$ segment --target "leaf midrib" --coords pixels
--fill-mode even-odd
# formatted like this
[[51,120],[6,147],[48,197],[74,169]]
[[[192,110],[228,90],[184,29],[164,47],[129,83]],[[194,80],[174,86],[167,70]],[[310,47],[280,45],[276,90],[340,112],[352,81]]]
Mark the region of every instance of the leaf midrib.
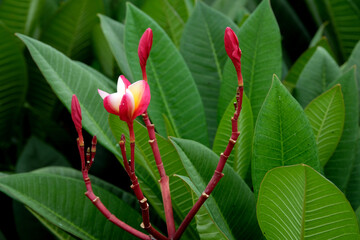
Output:
[[331,107],[335,97],[336,92],[334,92],[334,95],[333,93],[330,101],[328,107],[326,107],[326,112],[325,110],[324,117],[322,119],[321,123],[316,136],[316,140],[317,144],[320,136],[320,132],[321,133],[328,115],[330,107]]

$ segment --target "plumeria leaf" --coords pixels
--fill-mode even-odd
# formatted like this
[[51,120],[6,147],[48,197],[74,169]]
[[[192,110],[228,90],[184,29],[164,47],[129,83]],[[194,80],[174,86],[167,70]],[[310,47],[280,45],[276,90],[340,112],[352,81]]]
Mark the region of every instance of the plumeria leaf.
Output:
[[137,54],[139,40],[145,30],[150,27],[152,29],[154,38],[151,52],[147,64],[147,72],[152,98],[148,110],[150,116],[155,125],[157,130],[162,136],[166,136],[166,129],[163,116],[164,113],[170,122],[177,136],[185,138],[192,139],[207,145],[209,144],[204,110],[200,96],[190,72],[180,54],[173,43],[159,25],[148,16],[132,5],[128,3],[125,30],[125,43],[126,55],[132,72],[136,79],[141,79],[142,75]]
[[[224,47],[224,30],[230,26],[236,33],[238,30],[237,26],[228,18],[219,12],[209,7],[205,4],[199,1],[194,10],[185,27],[183,36],[181,40],[180,51],[184,58],[190,70],[199,91],[204,105],[208,129],[208,133],[211,143],[215,135],[218,124],[217,119],[217,106],[218,102],[220,85],[223,80],[223,76],[222,71],[228,57]],[[232,95],[235,96],[235,87]]]
[[305,112],[313,129],[319,153],[319,162],[323,168],[335,150],[340,139],[342,135],[345,117],[345,110],[344,101],[340,85],[335,85],[334,87],[321,95],[315,99],[305,108]]
[[[246,184],[229,166],[225,166],[224,171],[224,176],[220,181],[210,196],[204,204],[214,222],[220,230],[229,239],[257,239],[259,231],[255,214],[255,199],[253,194],[250,189]],[[170,138],[180,157],[181,161],[189,177],[196,187],[198,192],[203,192],[213,174],[220,157],[206,147],[194,141],[176,138]]]
[[353,165],[355,160],[358,125],[358,120],[359,112],[357,88],[355,77],[355,68],[353,68],[337,79],[335,82],[331,83],[330,87],[336,84],[340,84],[344,98],[345,112],[345,118],[343,134],[334,153],[329,160],[324,169],[325,176],[335,184],[340,190],[344,190],[349,180]]
[[277,239],[360,239],[359,230],[355,214],[349,203],[342,192],[333,184],[320,174],[307,165],[299,165],[275,168],[267,173],[261,185],[259,193],[259,197],[257,205],[257,214],[260,226],[266,238],[270,240]]
[[294,99],[274,74],[272,85],[261,109],[255,126],[254,137],[252,163],[252,180],[255,194],[257,195],[261,183],[266,173],[273,168],[277,167],[303,163],[308,164],[318,171],[320,171],[320,164],[318,159],[318,155],[316,143],[313,131],[307,118],[303,110],[296,100]]
[[[253,116],[249,99],[244,94],[243,96],[242,108],[238,122],[238,127],[240,134],[232,152],[228,158],[227,162],[239,176],[243,179],[247,179],[250,172],[250,166],[252,154],[252,145],[253,141],[254,127]],[[236,99],[234,98],[232,103],[230,103],[224,114],[222,119],[219,125],[216,136],[214,142],[213,150],[216,154],[220,155],[220,153],[224,151],[229,141],[229,135],[232,131],[232,125],[230,120],[234,113],[234,106],[233,102],[236,102]]]
[[[254,12],[250,16],[241,27],[237,35],[239,39],[239,44],[243,54],[241,59],[242,65],[242,72],[244,80],[244,89],[246,94],[250,100],[252,108],[254,119],[255,120],[271,85],[271,78],[273,74],[280,76],[281,72],[282,60],[280,31],[274,15],[271,9],[269,0],[262,1]],[[221,84],[220,95],[218,106],[218,120],[220,121],[226,109],[233,97],[233,92],[237,85],[237,81],[235,69],[230,60],[228,60],[224,67],[223,80]]]
[[317,47],[315,52],[302,71],[297,82],[296,87],[294,91],[294,95],[300,104],[300,105],[304,107],[308,104],[315,98],[327,90],[329,84],[334,81],[339,77],[341,72],[339,67],[335,61],[326,50],[321,47]]

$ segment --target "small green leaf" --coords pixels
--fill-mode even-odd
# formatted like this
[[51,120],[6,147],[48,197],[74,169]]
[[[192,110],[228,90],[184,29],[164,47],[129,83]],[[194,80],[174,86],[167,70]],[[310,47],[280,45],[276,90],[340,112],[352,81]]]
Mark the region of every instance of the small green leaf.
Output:
[[206,145],[209,145],[204,108],[200,96],[190,72],[185,62],[175,46],[159,25],[135,6],[128,4],[125,28],[125,46],[127,58],[132,72],[136,79],[142,79],[138,56],[138,46],[139,40],[146,29],[150,27],[152,29],[154,38],[151,52],[147,64],[147,72],[151,93],[151,103],[148,109],[149,114],[156,127],[158,133],[163,136],[167,135],[163,115],[164,113],[171,123],[177,136],[198,141]]
[[324,169],[325,176],[335,184],[339,189],[344,190],[349,180],[353,165],[355,160],[357,135],[358,133],[358,120],[359,112],[357,88],[355,77],[355,67],[345,73],[329,86],[337,84],[341,84],[341,89],[344,97],[345,111],[345,118],[343,134],[334,153],[329,160]]
[[115,155],[120,156],[119,150],[115,147],[117,143],[114,138],[108,125],[107,118],[108,114],[104,108],[102,98],[98,96],[97,89],[101,89],[110,93],[115,91],[113,86],[110,80],[105,81],[106,78],[96,71],[71,60],[61,53],[49,46],[34,39],[28,37],[24,35],[18,34],[18,36],[25,44],[29,50],[31,55],[43,73],[47,81],[64,105],[70,110],[72,95],[76,94],[79,100],[82,110],[83,125],[92,135],[96,135],[100,143]]
[[[253,115],[251,110],[251,106],[248,98],[243,94],[242,108],[238,122],[238,129],[240,134],[232,152],[228,158],[227,162],[240,177],[245,180],[249,174],[252,152],[253,135],[254,131]],[[229,137],[232,131],[231,117],[233,116],[234,112],[234,107],[235,97],[232,103],[230,103],[226,110],[220,123],[218,128],[214,142],[213,150],[216,154],[220,155],[221,152],[224,152],[227,145],[229,141]]]
[[[21,202],[35,211],[40,215],[56,226],[82,239],[134,239],[130,234],[117,227],[105,218],[88,199],[84,196],[85,186],[83,181],[61,176],[37,173],[23,173],[0,178],[0,191]],[[108,207],[111,212],[122,220],[135,228],[139,228],[139,224],[142,220],[140,214],[114,195],[103,189],[93,184],[94,193],[101,198],[104,205]],[[94,228],[94,221],[98,225],[103,227],[99,228]]]
[[41,39],[44,43],[49,44],[63,53],[67,56],[73,59],[83,60],[88,58],[90,53],[91,37],[92,31],[94,26],[97,22],[96,14],[104,11],[102,0],[70,0],[63,3],[55,15],[44,28],[42,32]]
[[314,47],[318,45],[318,41],[319,43],[322,39],[324,34],[324,30],[328,23],[329,22],[326,22],[322,24],[321,25],[318,29],[311,41],[309,45],[309,48]]
[[[223,76],[222,71],[228,57],[224,47],[224,34],[226,27],[231,27],[236,33],[238,30],[237,26],[228,18],[219,12],[209,7],[205,4],[199,1],[196,6],[191,16],[186,24],[180,46],[180,51],[188,66],[194,79],[201,96],[205,111],[206,119],[208,127],[208,133],[211,146],[218,125],[217,118],[217,109],[220,85],[223,80]],[[236,86],[233,90],[235,96]]]
[[254,135],[252,166],[252,180],[255,194],[257,195],[261,182],[268,171],[276,167],[303,163],[308,164],[320,172],[320,164],[318,159],[318,155],[315,138],[309,122],[302,108],[290,94],[274,74],[272,86],[265,100],[260,112],[255,126]]
[[345,117],[345,112],[344,101],[343,96],[341,90],[341,86],[338,84],[329,90],[313,100],[305,109],[305,113],[307,116],[314,132],[316,143],[318,148],[319,156],[319,162],[323,168],[335,150],[340,139],[342,135]]
[[[223,171],[224,175],[210,196],[204,204],[214,222],[220,230],[229,239],[257,239],[259,232],[257,221],[255,215],[255,199],[253,194],[250,189],[242,179],[230,168],[230,167],[226,166]],[[199,192],[203,191],[211,178],[219,160],[219,156],[206,147],[194,141],[176,138],[170,138],[180,156],[181,161],[189,176]]]
[[[274,15],[271,9],[269,0],[266,0],[261,2],[256,9],[241,27],[237,35],[239,39],[239,44],[243,54],[241,59],[242,63],[242,72],[244,80],[244,90],[251,103],[254,119],[255,121],[271,85],[271,78],[273,74],[281,76],[282,59],[281,46],[281,40],[279,28]],[[224,79],[221,85],[218,109],[218,120],[220,120],[234,95],[234,89],[236,89],[237,83],[236,73],[232,62],[228,60],[224,68]]]
[[261,229],[267,239],[340,239],[360,239],[359,230],[355,214],[349,203],[342,192],[333,184],[309,166],[302,164],[293,166],[281,167],[272,170],[267,173],[261,185],[259,193],[259,197],[257,205],[257,215]]
[[294,91],[294,95],[300,104],[300,105],[304,107],[309,104],[312,100],[327,90],[330,83],[334,81],[339,77],[341,72],[339,67],[335,61],[326,50],[321,47],[318,47],[315,52],[302,71],[297,82],[296,87]]

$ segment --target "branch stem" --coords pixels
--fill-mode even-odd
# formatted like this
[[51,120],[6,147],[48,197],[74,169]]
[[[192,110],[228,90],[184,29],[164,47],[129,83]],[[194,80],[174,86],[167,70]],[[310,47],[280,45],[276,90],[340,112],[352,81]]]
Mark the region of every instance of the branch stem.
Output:
[[243,86],[239,84],[237,91],[234,116],[231,118],[232,126],[232,133],[227,146],[224,152],[220,154],[219,162],[213,176],[212,177],[204,191],[199,198],[195,204],[189,212],[179,227],[175,234],[174,240],[179,239],[196,214],[212,192],[220,180],[224,175],[222,172],[229,156],[235,144],[237,139],[240,134],[238,131],[238,120],[242,106]]

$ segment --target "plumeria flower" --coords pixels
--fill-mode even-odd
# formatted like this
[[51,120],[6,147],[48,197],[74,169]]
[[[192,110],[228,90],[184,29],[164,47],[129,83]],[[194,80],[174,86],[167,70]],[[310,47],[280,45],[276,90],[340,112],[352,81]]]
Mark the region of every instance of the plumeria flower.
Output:
[[145,112],[150,102],[151,95],[150,94],[150,89],[148,84],[145,80],[140,80],[132,84],[122,75],[118,79],[117,88],[117,92],[110,94],[106,92],[99,89],[98,90],[99,95],[103,98],[104,102],[104,107],[108,112],[119,116],[121,120],[125,121],[129,124],[132,123],[135,118]]

